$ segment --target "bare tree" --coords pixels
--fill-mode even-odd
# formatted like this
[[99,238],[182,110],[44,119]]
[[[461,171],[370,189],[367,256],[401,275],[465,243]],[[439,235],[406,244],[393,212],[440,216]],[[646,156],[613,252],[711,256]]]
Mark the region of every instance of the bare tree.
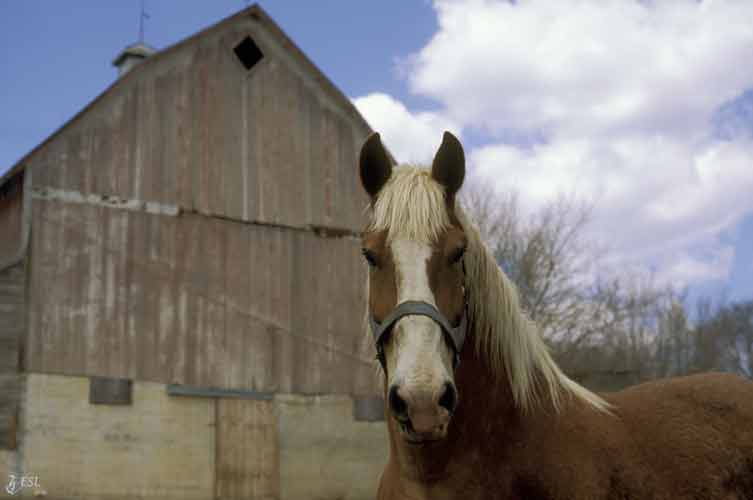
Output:
[[730,327],[727,331],[725,346],[726,346],[725,353],[730,363],[731,370],[753,379],[753,301],[731,305],[729,309],[729,315],[731,316]]
[[518,287],[522,304],[531,318],[536,321],[563,369],[576,378],[584,378],[593,373],[621,374],[626,376],[622,383],[710,370],[734,371],[753,377],[753,302],[724,306],[721,300],[713,307],[710,299],[699,299],[694,314],[688,314],[687,291],[670,286],[658,286],[650,275],[634,272],[606,273],[610,278],[599,278],[603,252],[596,248],[585,236],[591,208],[566,197],[560,197],[528,216],[523,216],[516,193],[496,194],[491,186],[472,185],[465,193],[462,201],[469,215],[477,222],[482,236],[493,251],[498,263]]
[[518,287],[524,308],[540,327],[554,354],[566,372],[573,374],[601,371],[629,371],[639,378],[646,378],[654,372],[653,359],[658,326],[676,294],[672,289],[660,289],[649,280],[624,275],[617,279],[598,279],[598,272],[603,254],[587,237],[586,231],[592,208],[562,195],[528,217],[522,217],[516,193],[507,193],[497,197],[490,187],[472,186],[462,200],[466,209],[478,223],[482,235],[493,250],[499,264]]
[[749,377],[753,377],[753,302],[725,304],[719,299],[715,308],[710,298],[700,298],[697,305],[697,319],[695,327],[692,332],[690,353],[688,367],[688,372],[708,371],[713,369],[736,372]]
[[589,218],[589,208],[565,197],[560,197],[528,217],[522,218],[517,195],[513,192],[496,196],[491,187],[473,186],[464,195],[463,202],[466,209],[478,224],[482,237],[492,249],[499,264],[518,287],[523,305],[532,319],[536,321],[547,336],[560,335],[572,331],[583,312],[583,281],[587,276],[594,261],[594,253],[584,238],[584,230]]
[[511,192],[498,195],[488,186],[473,185],[466,191],[462,200],[466,209],[478,225],[482,236],[491,248],[499,264],[518,288],[522,304],[531,318],[537,322],[546,337],[557,342],[582,342],[596,330],[584,322],[584,316],[601,314],[603,308],[590,304],[591,292],[586,285],[591,279],[599,254],[584,235],[591,208],[568,197],[559,197],[527,217],[521,216],[517,193]]
[[669,308],[661,315],[658,327],[658,333],[656,343],[656,353],[654,367],[656,377],[665,377],[687,373],[690,361],[691,345],[691,328],[689,324],[685,307],[679,302],[673,302]]

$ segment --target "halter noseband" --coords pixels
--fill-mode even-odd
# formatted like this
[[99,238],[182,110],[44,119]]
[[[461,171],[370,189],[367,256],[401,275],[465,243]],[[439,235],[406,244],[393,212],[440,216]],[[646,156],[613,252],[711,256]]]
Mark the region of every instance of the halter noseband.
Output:
[[369,314],[369,321],[376,345],[377,353],[377,358],[386,372],[386,360],[383,347],[385,334],[390,331],[396,322],[404,316],[413,315],[420,315],[429,317],[439,325],[443,332],[454,352],[453,363],[453,370],[460,363],[460,353],[466,336],[467,324],[466,306],[464,305],[462,317],[460,323],[457,327],[453,327],[444,315],[432,304],[422,301],[405,301],[396,306],[381,323],[376,322],[372,314]]

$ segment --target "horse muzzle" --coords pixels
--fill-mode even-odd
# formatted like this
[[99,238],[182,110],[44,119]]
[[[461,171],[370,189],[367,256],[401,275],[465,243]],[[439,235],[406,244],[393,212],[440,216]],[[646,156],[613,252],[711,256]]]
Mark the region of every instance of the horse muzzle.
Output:
[[404,439],[410,444],[422,444],[445,439],[450,421],[458,402],[457,391],[453,383],[448,381],[444,383],[440,391],[411,390],[398,384],[394,384],[390,387],[388,397],[389,410],[399,425]]

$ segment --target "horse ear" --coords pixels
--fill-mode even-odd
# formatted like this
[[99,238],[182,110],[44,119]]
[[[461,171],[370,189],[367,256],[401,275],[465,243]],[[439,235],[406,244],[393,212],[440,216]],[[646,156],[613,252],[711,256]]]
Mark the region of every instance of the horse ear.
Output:
[[460,142],[454,135],[445,130],[442,142],[434,158],[432,166],[432,178],[445,187],[448,200],[452,200],[463,183],[465,172],[465,160],[463,148]]
[[379,133],[374,132],[367,138],[360,151],[359,166],[361,182],[366,192],[374,199],[390,177],[392,172],[392,163],[381,142]]

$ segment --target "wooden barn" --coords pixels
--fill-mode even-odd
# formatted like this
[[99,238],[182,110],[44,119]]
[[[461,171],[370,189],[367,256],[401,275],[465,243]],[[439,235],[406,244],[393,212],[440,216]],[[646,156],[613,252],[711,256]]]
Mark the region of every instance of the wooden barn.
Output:
[[370,128],[354,107],[258,6],[253,6],[159,53],[139,44],[128,48],[114,61],[122,73],[108,89],[0,178],[0,463],[6,496],[66,499],[343,499],[372,498],[388,451],[371,345],[362,333],[366,266],[361,262],[358,238],[366,200],[357,182],[356,155]]

